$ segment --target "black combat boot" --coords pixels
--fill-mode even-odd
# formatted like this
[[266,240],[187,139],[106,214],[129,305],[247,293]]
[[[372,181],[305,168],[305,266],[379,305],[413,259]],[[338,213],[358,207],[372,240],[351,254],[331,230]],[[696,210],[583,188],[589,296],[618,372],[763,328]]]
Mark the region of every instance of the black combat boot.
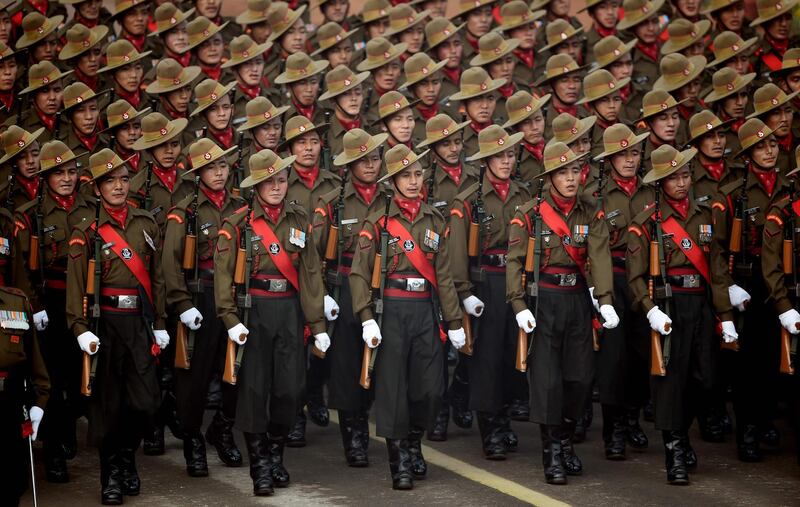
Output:
[[339,426],[342,439],[345,457],[349,467],[364,467],[368,466],[368,460],[366,450],[362,448],[362,438],[360,434],[359,417],[356,412],[350,412],[339,410]]
[[478,424],[482,441],[483,451],[487,460],[501,461],[506,459],[506,446],[504,442],[504,436],[501,425],[496,416],[488,412],[479,411],[477,414]]
[[572,440],[576,425],[576,421],[565,419],[561,429],[560,441],[562,454],[563,458],[564,468],[567,474],[575,476],[582,474],[582,462],[575,452],[573,445]]
[[593,421],[593,406],[591,402],[587,400],[587,404],[583,412],[575,422],[575,427],[572,439],[573,443],[582,443],[586,438],[586,434]]
[[640,450],[646,449],[649,445],[649,441],[647,436],[641,427],[639,421],[639,408],[627,408],[624,418],[624,428],[626,432],[627,441],[633,449]]
[[186,468],[187,472],[190,477],[204,477],[208,476],[208,469],[205,442],[201,433],[199,432],[193,434],[189,432],[185,432],[185,437],[183,441],[183,452],[186,464]]
[[394,490],[409,490],[413,489],[413,475],[411,471],[411,456],[407,448],[408,444],[405,440],[387,438],[386,440],[389,458],[389,464]]
[[528,400],[520,399],[515,399],[510,402],[508,410],[508,414],[511,419],[515,421],[520,421],[525,422],[529,421],[530,417],[530,409]]
[[702,439],[707,442],[716,443],[725,442],[724,429],[721,416],[716,409],[711,408],[706,415],[698,418],[700,433]]
[[122,491],[125,496],[135,496],[139,495],[141,487],[141,481],[136,467],[135,456],[136,449],[138,446],[138,442],[132,447],[124,447],[119,450],[118,455],[118,462],[121,473]]
[[626,460],[626,428],[623,424],[623,420],[620,407],[602,404],[603,426],[603,436],[606,460]]
[[687,468],[687,469],[691,470],[697,467],[698,462],[697,455],[691,444],[687,429],[679,433],[681,439],[681,443],[684,455],[684,462]]
[[123,503],[122,480],[122,472],[118,464],[119,459],[117,453],[107,450],[101,449],[100,453],[101,475],[101,504],[106,505],[120,505]]
[[763,460],[758,438],[758,431],[756,425],[746,425],[742,428],[737,427],[737,451],[739,460],[745,462],[759,462]]
[[500,428],[500,432],[502,435],[504,444],[507,452],[516,452],[517,450],[519,441],[517,435],[511,427],[511,422],[512,418],[507,410],[502,410],[496,415],[496,419]]
[[266,433],[246,433],[245,431],[244,436],[248,450],[250,469],[250,474],[253,481],[254,494],[257,496],[270,496],[274,493],[273,482],[268,446],[268,439]]
[[411,469],[414,479],[421,480],[425,479],[427,472],[427,464],[422,453],[421,446],[421,441],[424,431],[423,429],[417,428],[413,428],[409,431],[408,442],[408,449],[411,459]]
[[302,408],[296,417],[294,425],[286,437],[286,446],[293,448],[299,448],[307,446],[306,437],[306,416]]
[[308,399],[306,408],[308,413],[308,417],[315,425],[323,427],[327,427],[329,423],[329,411],[324,399],[321,386],[313,392],[308,392]]
[[43,446],[44,462],[47,481],[53,483],[67,483],[69,479],[66,460],[62,444],[46,440]]
[[234,422],[233,420],[223,415],[219,410],[215,415],[205,434],[205,438],[207,442],[214,446],[220,459],[226,466],[233,467],[238,467],[242,465],[242,455],[235,442],[232,430]]
[[770,448],[776,448],[780,446],[780,432],[774,425],[772,421],[768,421],[758,426],[758,439],[760,444]]
[[563,461],[560,438],[560,426],[556,426],[540,425],[542,444],[542,456],[545,480],[548,484],[561,485],[567,484],[567,478]]
[[667,480],[669,484],[678,485],[689,485],[689,477],[685,459],[685,452],[680,431],[662,431],[662,437],[664,442],[667,476]]
[[455,374],[449,390],[448,397],[452,411],[453,422],[460,428],[468,429],[472,427],[473,421],[473,412],[468,408],[469,394],[469,385],[458,378]]
[[162,430],[163,432],[163,426],[168,427],[173,436],[182,441],[184,437],[184,433],[178,418],[177,411],[177,401],[172,386],[172,382],[171,378],[172,374],[172,370],[170,367],[170,387],[163,394],[162,404],[160,410],[163,419]]
[[432,431],[428,431],[427,438],[430,441],[446,441],[450,414],[450,406],[445,402],[437,413]]
[[146,434],[142,445],[144,454],[150,456],[163,455],[165,451],[164,430],[164,426],[157,424],[152,430]]
[[283,455],[286,442],[286,438],[283,433],[274,435],[271,432],[268,437],[269,438],[268,445],[269,459],[273,481],[275,486],[281,488],[288,487],[290,480],[290,476],[283,464]]

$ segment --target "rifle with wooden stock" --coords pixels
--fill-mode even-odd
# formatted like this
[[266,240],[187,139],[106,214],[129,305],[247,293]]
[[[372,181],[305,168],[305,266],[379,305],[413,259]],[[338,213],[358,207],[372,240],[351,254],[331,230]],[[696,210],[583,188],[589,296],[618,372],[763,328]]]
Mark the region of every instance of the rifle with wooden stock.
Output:
[[29,269],[38,273],[41,294],[44,294],[46,287],[46,278],[44,270],[45,255],[44,238],[44,222],[42,205],[45,191],[44,179],[40,177],[37,194],[37,202],[35,212],[35,233],[31,234],[29,246]]
[[[182,267],[185,276],[189,272],[193,273],[190,279],[185,282],[190,293],[193,307],[197,307],[199,294],[201,290],[199,280],[199,268],[197,243],[198,219],[197,221],[200,177],[198,172],[193,179],[195,184],[191,208],[186,217],[186,229],[182,262]],[[176,334],[175,368],[190,369],[194,346],[195,332],[179,321]]]
[[[782,253],[783,272],[785,277],[791,274],[792,278],[792,290],[789,291],[790,297],[794,298],[793,302],[796,306],[800,293],[800,285],[795,264],[795,241],[796,213],[791,209],[789,213],[790,216],[788,226],[784,228],[784,235]],[[795,371],[792,359],[792,354],[796,352],[797,342],[797,338],[781,326],[780,351],[780,365],[779,370],[781,374],[794,375]],[[793,178],[791,185],[792,191],[791,193],[790,204],[795,200],[794,190],[796,182]]]
[[[328,290],[334,300],[338,302],[341,294],[341,286],[343,279],[341,270],[342,258],[344,251],[344,237],[341,233],[344,213],[344,198],[349,171],[345,165],[342,170],[341,184],[338,197],[332,209],[331,223],[329,228],[324,258],[323,259],[322,272],[325,277]],[[329,321],[327,332],[329,336],[333,336],[336,321]],[[328,273],[329,262],[336,261],[336,268],[334,272]],[[312,352],[316,354],[315,349],[324,357],[323,353],[313,345]]]
[[[100,309],[100,293],[101,273],[100,254],[102,247],[102,239],[98,231],[101,203],[99,195],[95,200],[94,241],[94,253],[92,258],[88,261],[85,294],[83,298],[83,317],[92,320],[91,328],[94,334],[98,335],[99,331]],[[85,396],[91,396],[93,383],[96,372],[96,361],[91,354],[84,352],[82,361],[81,394]],[[93,299],[91,317],[88,311],[88,299],[90,295]],[[93,341],[92,352],[96,351],[97,345]]]
[[[595,195],[596,201],[596,218],[599,219],[604,215],[604,192],[607,182],[606,161],[605,156],[599,160],[599,174],[597,190]],[[592,338],[593,350],[597,353],[600,349],[600,334],[602,330],[602,318],[598,311],[593,311],[592,318]]]
[[242,180],[243,164],[243,158],[244,154],[243,150],[244,138],[244,132],[240,132],[238,136],[238,142],[237,159],[234,166],[232,178],[232,186],[231,193],[235,196],[240,196],[241,192],[239,186]]
[[[746,220],[749,213],[748,204],[747,187],[748,171],[745,169],[740,192],[736,202],[729,241],[729,258],[728,267],[729,273],[732,277],[738,275],[736,281],[743,289],[747,290],[747,280],[752,274],[752,262],[748,262],[746,249],[744,245]],[[737,340],[731,343],[722,342],[721,348],[735,351],[739,351],[739,344]],[[744,314],[738,311],[737,318],[737,329],[744,329]],[[738,255],[740,262],[735,262]]]
[[[532,234],[528,236],[524,266],[521,276],[521,286],[524,292],[524,300],[528,308],[533,307],[534,320],[538,315],[538,286],[542,247],[541,243],[542,219],[540,212],[540,206],[543,199],[543,178],[539,177],[536,204],[533,209],[534,215],[534,226]],[[515,369],[521,372],[527,372],[527,360],[532,347],[528,334],[520,327],[518,333]]]
[[[470,261],[470,280],[474,283],[480,283],[485,281],[485,273],[481,265],[482,261],[483,230],[486,219],[485,203],[483,199],[483,183],[486,171],[486,164],[481,164],[479,170],[479,179],[476,197],[471,206],[471,218],[468,230],[468,243],[467,248]],[[470,316],[465,310],[462,315],[462,326],[465,332],[465,344],[460,351],[465,355],[472,356],[474,349],[474,341],[480,321],[476,321],[475,329],[473,329]]]
[[[658,300],[664,303],[664,313],[669,315],[669,300],[672,296],[671,287],[667,278],[663,236],[661,224],[662,217],[660,205],[661,185],[658,180],[655,184],[656,189],[655,202],[655,219],[650,244],[648,294],[652,301]],[[665,335],[662,348],[661,333],[655,330],[651,330],[651,360],[650,375],[655,376],[665,376],[669,359],[670,343],[670,335]],[[663,284],[657,288],[656,283],[657,278]],[[668,322],[665,326],[666,331],[671,330]]]

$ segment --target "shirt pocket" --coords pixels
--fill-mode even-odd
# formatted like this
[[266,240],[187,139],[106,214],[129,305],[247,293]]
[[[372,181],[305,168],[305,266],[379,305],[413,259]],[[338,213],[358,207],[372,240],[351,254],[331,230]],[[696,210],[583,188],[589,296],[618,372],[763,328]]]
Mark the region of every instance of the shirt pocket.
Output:
[[26,331],[20,330],[0,328],[0,356],[7,356],[20,358],[24,355],[23,340],[23,336]]

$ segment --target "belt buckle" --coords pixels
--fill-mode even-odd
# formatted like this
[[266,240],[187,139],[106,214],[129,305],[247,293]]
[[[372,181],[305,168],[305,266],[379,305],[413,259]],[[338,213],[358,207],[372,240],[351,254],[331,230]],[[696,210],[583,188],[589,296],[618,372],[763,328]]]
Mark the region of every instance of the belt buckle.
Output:
[[577,275],[574,273],[569,273],[565,274],[559,274],[559,285],[562,286],[574,287],[577,283]]
[[498,263],[498,267],[505,267],[507,263],[507,254],[497,254]]
[[683,284],[684,288],[700,288],[700,279],[699,275],[695,274],[688,275],[683,275]]
[[406,278],[406,291],[411,292],[424,292],[426,289],[426,283],[425,285],[426,280],[423,278]]
[[287,292],[287,279],[269,279],[269,292]]
[[138,306],[138,296],[130,295],[122,295],[118,296],[117,303],[117,309],[136,309]]

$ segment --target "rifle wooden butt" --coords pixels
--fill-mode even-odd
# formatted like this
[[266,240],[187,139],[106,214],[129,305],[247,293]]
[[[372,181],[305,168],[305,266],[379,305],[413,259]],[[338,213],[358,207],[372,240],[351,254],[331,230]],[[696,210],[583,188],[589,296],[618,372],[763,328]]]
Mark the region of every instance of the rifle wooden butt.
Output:
[[791,346],[792,336],[787,330],[782,328],[781,331],[780,358],[780,373],[790,375],[794,375],[794,368],[791,361]]
[[734,218],[732,224],[731,229],[731,233],[729,245],[729,252],[733,253],[737,253],[741,252],[742,248],[742,240],[743,222],[741,218]]
[[87,276],[86,279],[86,295],[95,295],[95,280],[94,274],[96,263],[95,259],[90,259],[88,262]]
[[39,251],[40,238],[36,235],[32,235],[30,238],[29,257],[29,269],[33,271],[38,270],[40,266]]
[[[525,272],[533,272],[534,268],[535,254],[535,239],[533,236],[529,236],[528,239],[526,251],[525,266],[524,268]],[[527,290],[526,289],[523,282],[523,291]]]
[[315,356],[321,359],[325,359],[326,353],[322,351],[315,345],[311,344],[311,353]]
[[516,370],[523,372],[527,371],[528,340],[528,334],[523,329],[519,329],[517,341],[516,362],[515,366]]
[[185,239],[182,263],[182,268],[185,270],[193,270],[195,266],[196,258],[197,236],[193,234],[187,234]]
[[469,226],[468,235],[468,257],[477,257],[479,254],[479,247],[478,243],[479,239],[479,224],[474,222],[470,222]]
[[653,376],[666,376],[666,371],[664,364],[663,354],[661,340],[661,335],[658,331],[651,330],[651,359],[650,374]]
[[332,224],[331,224],[329,228],[327,241],[325,253],[325,260],[331,261],[337,259],[338,233],[339,235],[338,227]]
[[238,285],[244,284],[245,277],[246,261],[246,252],[245,248],[237,248],[237,255],[235,264],[234,275],[234,283]]
[[184,324],[179,323],[177,329],[176,336],[175,361],[174,366],[177,368],[187,370],[190,368],[190,361],[188,355],[188,330]]
[[226,352],[223,375],[223,381],[231,385],[236,385],[237,381],[235,370],[235,363],[237,352],[237,346],[234,342],[229,340],[227,344]]
[[790,239],[785,239],[783,242],[782,258],[783,268],[783,273],[788,275],[793,273],[793,241]]
[[379,290],[381,285],[381,254],[376,252],[375,256],[371,280],[371,288],[375,290]]
[[362,388],[366,389],[370,389],[371,385],[371,376],[370,367],[373,350],[365,343],[362,358],[362,365],[360,379],[360,384]]
[[652,277],[661,275],[660,270],[659,247],[658,241],[651,241],[650,244],[649,270],[651,278]]
[[471,319],[469,315],[465,311],[462,316],[462,326],[464,330],[465,334],[465,345],[458,351],[468,356],[473,356],[473,346],[474,340],[471,323]]
[[[81,394],[84,396],[91,396],[92,392],[92,363],[93,359],[91,354],[84,352],[82,360],[81,387]],[[90,345],[91,352],[96,352],[97,348],[97,344],[93,341]]]

